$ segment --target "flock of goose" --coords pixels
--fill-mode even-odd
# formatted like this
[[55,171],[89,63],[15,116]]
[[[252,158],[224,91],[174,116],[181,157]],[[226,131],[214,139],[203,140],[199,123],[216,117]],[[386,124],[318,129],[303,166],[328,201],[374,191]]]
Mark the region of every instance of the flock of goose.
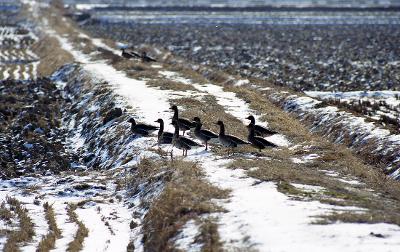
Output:
[[[187,151],[196,148],[203,147],[205,143],[205,150],[208,150],[208,142],[215,143],[219,142],[222,146],[226,147],[232,150],[241,145],[251,145],[260,151],[268,147],[278,147],[274,144],[261,137],[276,134],[278,133],[271,130],[255,124],[255,118],[251,115],[246,118],[251,121],[247,127],[248,129],[248,136],[247,141],[243,140],[238,137],[231,135],[225,134],[225,124],[220,120],[215,124],[219,125],[220,130],[219,135],[209,130],[202,129],[202,124],[199,117],[194,117],[192,121],[178,116],[178,109],[176,105],[173,105],[169,108],[174,111],[171,124],[175,127],[174,133],[164,131],[164,123],[163,119],[159,119],[154,122],[159,123],[159,127],[142,123],[138,123],[132,118],[128,119],[131,124],[131,131],[136,135],[143,136],[147,136],[158,129],[158,144],[171,144],[172,146],[182,150],[182,155],[187,157]],[[195,138],[199,140],[202,144],[200,144],[184,136],[186,131],[192,131]],[[179,130],[183,130],[182,137],[179,133]]]
[[143,63],[144,62],[156,62],[157,60],[147,55],[148,54],[144,51],[142,51],[142,53],[137,52],[131,49],[132,50],[125,49],[127,48],[122,48],[121,51],[121,56],[128,59],[141,59]]

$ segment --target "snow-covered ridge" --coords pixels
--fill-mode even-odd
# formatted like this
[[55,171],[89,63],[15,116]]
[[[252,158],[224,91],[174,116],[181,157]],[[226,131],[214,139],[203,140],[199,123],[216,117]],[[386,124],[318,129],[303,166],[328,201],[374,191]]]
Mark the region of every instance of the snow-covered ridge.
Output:
[[368,122],[362,117],[356,116],[348,112],[340,111],[337,107],[331,106],[319,106],[321,101],[306,96],[288,95],[284,93],[274,93],[271,98],[281,104],[286,111],[293,112],[297,114],[301,119],[311,123],[311,127],[313,131],[321,133],[338,143],[346,144],[359,153],[364,154],[370,158],[376,160],[380,160],[386,167],[386,173],[396,179],[400,179],[400,160],[399,156],[400,150],[400,135],[396,134],[391,134],[389,130],[383,129],[377,126],[372,122]]
[[[378,224],[348,224],[338,223],[330,225],[310,225],[311,221],[316,220],[314,216],[326,214],[335,211],[364,211],[359,208],[333,206],[320,203],[316,201],[310,202],[293,201],[287,196],[277,191],[275,182],[258,183],[257,179],[249,178],[242,169],[231,170],[225,168],[232,160],[226,157],[217,157],[212,152],[191,152],[187,159],[200,163],[210,182],[223,188],[233,190],[230,199],[217,202],[230,212],[214,214],[218,219],[220,235],[227,249],[241,247],[256,249],[263,251],[271,248],[287,251],[296,246],[306,250],[313,248],[326,249],[328,243],[330,251],[345,250],[352,251],[345,241],[359,240],[358,246],[365,248],[372,245],[372,251],[377,251],[381,246],[381,241],[370,236],[370,230],[376,230],[389,236],[385,241],[388,249],[396,245],[397,232],[398,228],[394,225]],[[60,87],[64,86],[66,92],[72,100],[74,112],[66,123],[77,130],[71,131],[71,137],[81,139],[83,143],[80,147],[84,156],[88,156],[88,165],[97,165],[101,168],[112,169],[117,172],[138,162],[137,157],[156,155],[145,150],[155,144],[155,138],[132,138],[129,133],[129,125],[125,122],[130,114],[146,120],[148,116],[154,116],[152,110],[147,110],[146,101],[136,100],[134,94],[131,99],[126,99],[121,94],[127,95],[128,89],[121,88],[126,92],[111,87],[101,79],[93,79],[93,74],[89,70],[76,65],[67,65],[54,75],[54,79],[60,81]],[[180,248],[197,249],[193,242],[197,233],[196,226],[189,221],[183,228],[176,241]],[[135,205],[133,209],[143,214],[147,213],[138,207],[139,199],[146,197],[148,200],[157,196],[163,188],[162,182],[158,184],[144,184],[140,194],[132,199]],[[132,102],[138,109],[128,111],[128,113],[104,125],[101,122],[103,112],[114,106],[125,107]],[[135,241],[135,247],[141,249],[140,226],[133,230],[132,234]],[[134,158],[123,165],[124,157],[133,153]],[[146,87],[133,83],[138,89],[145,88],[157,93],[157,89]],[[140,114],[150,112],[146,117]],[[287,216],[282,219],[282,212]],[[280,237],[287,237],[283,242]],[[94,155],[90,161],[91,151]],[[246,235],[250,238],[243,240]],[[135,220],[140,223],[140,218]],[[305,187],[308,185],[297,185]]]
[[[84,158],[82,160],[85,166],[98,169],[110,169],[115,171],[113,176],[122,176],[125,172],[139,163],[141,158],[146,157],[158,158],[158,154],[146,150],[156,145],[156,137],[136,139],[130,132],[130,125],[127,119],[137,113],[133,110],[125,111],[123,115],[109,122],[104,124],[103,120],[106,113],[116,107],[124,109],[128,107],[128,103],[120,96],[115,91],[110,89],[109,85],[102,79],[94,78],[93,73],[75,64],[70,65],[66,65],[53,74],[52,79],[57,82],[59,87],[64,89],[64,94],[72,100],[71,113],[64,121],[66,129],[69,133],[67,141],[72,147],[72,151],[80,153]],[[144,181],[135,181],[141,189],[129,201],[133,206],[130,210],[140,214],[132,219],[137,223],[140,224],[146,211],[140,207],[141,200],[150,201],[156,197],[161,191],[163,187],[163,180],[150,182]],[[128,233],[132,236],[129,238],[135,242],[135,247],[140,251],[141,245],[141,224]],[[88,238],[88,246],[91,246],[97,242]],[[80,211],[80,213],[86,216],[90,216],[90,212]],[[87,222],[90,226],[90,221],[97,222],[93,219],[88,219]],[[92,239],[97,239],[95,235]]]

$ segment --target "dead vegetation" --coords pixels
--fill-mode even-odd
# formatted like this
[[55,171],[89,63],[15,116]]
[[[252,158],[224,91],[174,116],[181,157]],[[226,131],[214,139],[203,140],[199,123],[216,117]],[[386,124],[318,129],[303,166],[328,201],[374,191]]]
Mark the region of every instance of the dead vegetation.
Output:
[[0,220],[6,221],[5,222],[10,224],[11,223],[11,219],[12,219],[14,215],[13,214],[6,206],[6,202],[3,201],[0,206]]
[[[322,101],[322,106],[335,106],[345,111],[353,114],[357,116],[365,116],[366,120],[370,121],[374,121],[380,124],[380,126],[389,130],[393,133],[398,133],[400,129],[400,125],[398,108],[393,106],[389,104],[384,100],[375,100],[377,101],[369,100],[363,100],[361,99],[348,101],[339,99],[334,99],[330,98]],[[379,118],[379,120],[372,118],[370,118],[375,116]],[[395,98],[398,99],[398,97]]]
[[[383,220],[387,222],[400,224],[400,215],[396,214],[400,208],[400,186],[397,182],[390,179],[374,168],[365,164],[355,156],[350,150],[328,142],[320,136],[311,134],[307,128],[298,121],[275,105],[264,95],[245,86],[236,87],[231,85],[224,85],[231,80],[228,76],[211,74],[203,69],[204,78],[211,76],[210,81],[223,86],[226,91],[234,92],[241,98],[249,102],[250,107],[263,115],[262,119],[268,121],[271,128],[289,137],[293,145],[308,146],[308,151],[301,151],[301,146],[295,150],[283,148],[275,150],[267,150],[262,153],[272,160],[237,160],[233,167],[248,169],[258,167],[248,172],[250,176],[261,180],[278,182],[278,190],[286,194],[293,195],[294,189],[289,183],[297,183],[322,186],[328,188],[326,193],[312,195],[306,192],[297,190],[298,199],[315,200],[334,205],[357,206],[368,209],[368,214],[351,214],[358,218],[343,218],[343,221],[356,220],[362,218],[369,218],[369,222],[378,222]],[[171,101],[185,108],[181,115],[187,117],[200,116],[205,122],[204,124],[218,132],[218,129],[212,124],[217,118],[223,118],[229,125],[228,131],[245,139],[247,133],[241,122],[227,114],[223,108],[219,108],[213,97],[209,97],[205,103],[189,98],[178,99]],[[335,180],[324,174],[328,171],[336,171],[342,176],[354,176],[366,184],[362,186],[352,186]],[[297,164],[292,162],[291,157],[300,157],[308,153],[313,153],[319,155],[317,159],[305,164]],[[365,189],[372,188],[377,192],[382,192],[387,197],[376,197]],[[185,78],[197,73],[191,74],[190,70],[186,69]],[[241,151],[248,152],[252,150],[245,146]],[[213,111],[213,113],[202,113],[203,109],[199,109],[204,107],[204,111]],[[222,154],[218,149],[214,148],[213,151]],[[391,207],[380,208],[383,204]],[[337,215],[338,218],[345,215]]]
[[73,58],[71,54],[60,48],[60,44],[56,38],[48,36],[46,36],[32,46],[32,50],[39,56],[41,60],[39,64],[37,69],[38,73],[38,76],[48,76],[65,64],[73,62]]
[[203,244],[202,249],[202,251],[208,252],[217,251],[223,251],[223,245],[221,241],[220,242],[220,237],[218,231],[218,225],[216,224],[216,220],[212,218],[203,219],[200,228],[200,232],[198,236],[196,238],[196,243]]
[[86,237],[88,236],[89,232],[89,231],[83,223],[79,220],[77,215],[75,212],[77,205],[75,204],[69,204],[67,209],[67,213],[70,219],[70,221],[75,222],[78,226],[78,228],[75,234],[74,239],[74,240],[69,243],[68,246],[67,251],[70,252],[74,252],[81,251],[83,246],[83,242]]
[[50,251],[50,250],[55,248],[55,241],[61,237],[61,232],[57,225],[55,218],[54,211],[53,207],[47,202],[43,204],[43,206],[45,213],[45,217],[47,221],[49,227],[49,231],[47,235],[43,237],[41,241],[39,243],[37,250],[37,252],[45,252]]
[[180,82],[167,79],[159,78],[161,79],[155,79],[149,80],[146,84],[151,87],[157,87],[161,89],[162,90],[166,90],[183,91],[196,90],[193,86]]
[[19,246],[22,242],[30,242],[35,234],[34,229],[34,225],[31,219],[28,215],[28,210],[23,207],[20,201],[14,198],[8,197],[6,199],[11,211],[13,211],[19,220],[19,224],[18,229],[9,231],[7,233],[7,240],[2,250],[6,252],[11,252],[20,251]]
[[[165,181],[164,189],[157,199],[149,206],[149,210],[145,217],[143,226],[144,234],[143,240],[145,249],[149,249],[153,251],[174,251],[174,245],[171,240],[188,220],[194,219],[205,225],[203,230],[198,238],[202,243],[204,249],[209,248],[213,251],[218,251],[221,245],[219,241],[218,233],[211,220],[202,220],[201,215],[222,211],[224,210],[210,201],[213,199],[219,199],[228,197],[228,192],[219,189],[204,181],[204,175],[195,163],[178,160],[172,162],[162,161],[155,162],[144,158],[138,167],[140,173],[139,177],[152,179],[157,177],[156,174],[165,173],[162,177]],[[137,181],[135,178],[135,185]]]
[[[302,146],[311,145],[314,152],[321,157],[316,160],[306,164],[294,164],[289,158],[303,153],[294,153],[284,148],[276,151],[268,151],[263,154],[273,159],[271,160],[239,160],[232,164],[232,168],[249,169],[248,175],[263,181],[273,181],[278,183],[278,190],[292,196],[299,196],[299,199],[316,200],[329,204],[358,206],[368,209],[368,214],[336,214],[322,217],[329,221],[337,220],[353,222],[369,222],[382,221],[399,224],[400,218],[398,214],[400,194],[399,185],[383,176],[357,158],[348,150],[339,145],[330,144],[320,136],[310,134],[305,126],[284,112],[280,108],[269,102],[267,97],[246,87],[225,86],[225,90],[235,92],[239,96],[249,102],[251,107],[263,114],[263,119],[269,122],[272,128],[288,136],[294,144]],[[196,219],[203,214],[222,210],[208,202],[213,198],[223,197],[220,192],[200,179],[202,176],[195,165],[178,160],[171,165],[163,163],[160,164],[143,159],[138,168],[139,172],[138,180],[162,180],[166,183],[165,188],[157,200],[151,203],[142,203],[150,209],[146,216],[144,225],[145,235],[143,239],[145,247],[160,250],[174,250],[173,245],[170,240],[187,220]],[[205,96],[202,101],[189,98],[178,99],[170,101],[186,108],[181,115],[190,118],[200,116],[206,125],[214,131],[218,131],[217,127],[212,124],[220,118],[230,124],[228,132],[246,138],[247,132],[242,122],[226,113],[223,107],[218,105],[213,96]],[[211,220],[211,223],[201,225],[201,236],[197,239],[203,243],[203,247],[213,252],[221,247],[215,225]],[[156,71],[144,65],[128,62],[120,63],[116,61],[121,69],[127,71],[129,76],[139,78],[153,78]],[[336,170],[342,175],[354,175],[367,184],[364,188],[351,187],[343,183],[339,183],[323,174],[322,170]],[[183,67],[186,76],[192,76],[202,82],[210,81],[223,86],[233,80],[229,76],[220,72],[209,73],[205,74],[206,81],[198,73]],[[296,188],[290,183],[298,183],[324,186],[327,191],[320,193],[309,193]],[[188,90],[191,86],[184,86],[174,83],[157,80],[152,85],[174,90]],[[372,188],[388,194],[387,196],[376,197],[371,193],[366,192],[365,188]],[[216,112],[210,115],[208,111]]]

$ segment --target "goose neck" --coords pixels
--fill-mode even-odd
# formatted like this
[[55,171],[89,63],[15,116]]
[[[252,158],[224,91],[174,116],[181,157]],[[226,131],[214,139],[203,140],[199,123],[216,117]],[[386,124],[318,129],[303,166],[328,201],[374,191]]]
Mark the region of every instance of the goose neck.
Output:
[[225,129],[224,124],[220,124],[220,131],[219,135],[225,135]]

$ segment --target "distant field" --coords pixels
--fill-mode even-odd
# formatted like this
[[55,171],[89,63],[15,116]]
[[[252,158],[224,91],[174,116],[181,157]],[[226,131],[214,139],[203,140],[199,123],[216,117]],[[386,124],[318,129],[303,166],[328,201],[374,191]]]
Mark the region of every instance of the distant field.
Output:
[[[381,24],[389,16],[383,17],[372,13],[358,16],[360,23],[345,25],[339,23],[351,19],[349,14],[325,16],[311,13],[307,16],[296,13],[295,17],[288,14],[276,15],[268,19],[278,24],[247,24],[247,20],[257,20],[258,16],[253,17],[249,16],[245,19],[237,19],[233,16],[228,17],[236,23],[214,23],[214,18],[227,21],[226,16],[201,17],[203,22],[196,19],[197,15],[185,15],[186,23],[174,23],[170,20],[179,18],[172,15],[148,15],[148,22],[144,21],[146,14],[130,17],[134,21],[113,23],[94,20],[85,24],[85,28],[98,36],[104,36],[133,44],[148,44],[164,47],[176,54],[196,62],[254,77],[260,77],[279,85],[288,86],[297,90],[340,91],[398,89],[400,82],[400,50],[396,44],[400,34],[399,25]],[[392,20],[396,22],[400,21],[398,14],[392,13]],[[303,24],[305,19],[319,22]],[[282,24],[281,20],[293,22]],[[267,14],[262,15],[267,19]]]
[[[394,0],[351,0],[347,1],[343,0],[332,0],[328,1],[320,0],[216,0],[218,1],[212,0],[139,0],[133,1],[119,0],[115,1],[105,0],[93,0],[89,3],[95,3],[119,5],[125,4],[132,6],[162,6],[160,5],[169,6],[173,5],[188,6],[258,6],[262,5],[283,6],[300,6],[298,7],[307,6],[348,6],[363,7],[378,6],[399,5],[398,1]],[[68,4],[75,3],[80,3],[87,4],[88,1],[76,0],[65,0],[64,2]]]
[[[318,98],[324,100],[324,104],[337,106],[372,120],[394,132],[398,132],[400,124],[397,119],[400,109],[398,102],[399,97],[396,92],[390,93],[391,100],[377,96],[365,96],[362,92],[348,94],[345,92],[370,90],[375,91],[389,90],[400,91],[400,50],[397,44],[400,33],[400,28],[396,23],[400,23],[400,14],[396,12],[254,12],[235,13],[221,12],[216,13],[200,12],[130,12],[125,14],[117,11],[102,13],[93,12],[93,19],[83,26],[97,37],[105,37],[135,46],[145,44],[164,48],[185,59],[247,77],[261,78],[275,85],[288,87],[297,91],[318,91],[327,93],[311,94]],[[337,96],[328,92],[344,92]]]

